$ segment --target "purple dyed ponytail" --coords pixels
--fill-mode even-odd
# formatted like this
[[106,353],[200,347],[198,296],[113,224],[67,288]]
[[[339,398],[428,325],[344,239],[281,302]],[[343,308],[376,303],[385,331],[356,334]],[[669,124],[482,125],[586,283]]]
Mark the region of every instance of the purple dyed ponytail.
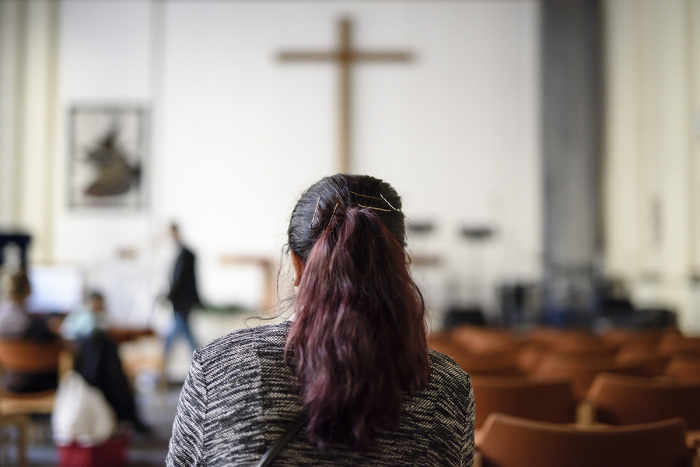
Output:
[[368,176],[337,175],[323,179],[304,193],[293,212],[289,230],[289,248],[301,257],[305,268],[294,304],[296,316],[287,339],[286,356],[300,383],[303,402],[309,416],[308,434],[321,447],[341,443],[359,451],[369,448],[380,433],[398,428],[404,395],[427,384],[429,367],[426,347],[423,297],[409,274],[404,247],[404,223],[400,198],[388,184]]

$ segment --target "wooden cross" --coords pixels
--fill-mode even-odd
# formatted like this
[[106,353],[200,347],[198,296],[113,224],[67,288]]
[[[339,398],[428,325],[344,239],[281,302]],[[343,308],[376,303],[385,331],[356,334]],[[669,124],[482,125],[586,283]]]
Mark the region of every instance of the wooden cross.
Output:
[[284,51],[279,53],[279,59],[283,62],[335,62],[340,66],[339,107],[339,156],[338,171],[342,173],[350,173],[351,167],[352,92],[351,67],[357,62],[408,62],[413,58],[411,53],[405,52],[379,51],[375,52],[359,51],[353,49],[352,38],[352,23],[350,19],[344,18],[339,21],[339,46],[336,50],[326,51]]

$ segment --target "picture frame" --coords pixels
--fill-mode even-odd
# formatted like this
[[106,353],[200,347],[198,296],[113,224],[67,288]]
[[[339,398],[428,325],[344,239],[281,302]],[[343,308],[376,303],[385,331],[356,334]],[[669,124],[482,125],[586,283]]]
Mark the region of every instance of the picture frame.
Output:
[[68,190],[68,207],[72,209],[93,208],[126,209],[141,210],[147,206],[147,161],[146,128],[147,111],[145,105],[135,104],[117,104],[81,103],[72,105],[69,110],[69,142],[67,186]]

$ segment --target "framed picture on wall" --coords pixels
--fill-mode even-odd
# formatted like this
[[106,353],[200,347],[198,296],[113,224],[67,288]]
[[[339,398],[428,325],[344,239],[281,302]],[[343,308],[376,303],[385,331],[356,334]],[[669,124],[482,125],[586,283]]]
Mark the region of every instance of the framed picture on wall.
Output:
[[69,110],[69,127],[68,202],[69,208],[114,208],[143,209],[146,205],[146,169],[146,108],[140,105],[84,104],[75,104]]

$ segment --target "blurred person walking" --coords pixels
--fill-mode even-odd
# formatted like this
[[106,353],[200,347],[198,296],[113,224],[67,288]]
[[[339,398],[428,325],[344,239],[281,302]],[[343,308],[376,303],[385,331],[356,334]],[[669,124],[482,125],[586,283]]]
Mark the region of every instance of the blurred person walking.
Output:
[[191,249],[184,245],[178,224],[172,223],[169,228],[169,233],[178,250],[170,279],[170,288],[167,298],[172,303],[174,318],[174,325],[165,340],[165,352],[164,356],[166,363],[171,351],[175,337],[181,336],[186,339],[193,352],[198,346],[193,336],[189,323],[189,318],[192,308],[200,302],[197,286],[195,266],[195,256]]

